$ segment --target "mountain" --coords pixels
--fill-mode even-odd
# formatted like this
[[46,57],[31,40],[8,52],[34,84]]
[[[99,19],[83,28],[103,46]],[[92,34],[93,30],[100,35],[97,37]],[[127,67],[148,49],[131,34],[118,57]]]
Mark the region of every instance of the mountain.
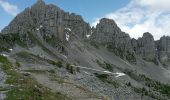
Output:
[[63,33],[65,30],[65,28],[70,28],[73,32],[78,33],[77,35],[81,38],[85,38],[86,34],[89,33],[90,33],[90,27],[88,23],[84,22],[84,21],[81,16],[77,15],[73,13],[64,12],[64,11],[54,5],[46,5],[42,0],[38,0],[38,2],[31,7],[29,8],[27,8],[21,13],[11,22],[9,26],[7,26],[3,31],[2,29],[2,33],[19,33],[23,34],[29,32],[35,33],[38,31],[40,31],[43,37],[53,37],[51,36],[57,37],[64,41],[64,37]]
[[38,0],[34,5],[26,9],[15,17],[11,23],[3,29],[0,35],[0,54],[1,52],[0,61],[0,75],[1,79],[0,82],[1,90],[0,88],[1,99],[14,100],[12,99],[19,100],[19,99],[26,100],[99,100],[170,100],[170,43],[170,36],[165,36],[161,37],[160,40],[155,41],[151,33],[147,32],[140,38],[134,39],[120,29],[114,20],[105,18],[102,18],[95,28],[90,26],[87,22],[85,22],[81,16],[73,13],[66,12],[52,4],[47,5],[43,0]]

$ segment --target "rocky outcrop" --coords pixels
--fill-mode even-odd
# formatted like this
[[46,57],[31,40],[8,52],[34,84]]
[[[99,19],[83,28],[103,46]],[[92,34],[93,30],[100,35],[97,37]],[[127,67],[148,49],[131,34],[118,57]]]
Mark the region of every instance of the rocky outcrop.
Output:
[[152,35],[152,34],[149,33],[149,32],[145,32],[147,33],[144,33],[142,37],[137,39],[136,41],[136,39],[132,39],[131,41],[133,49],[136,55],[138,55],[138,56],[143,58],[144,60],[154,62],[156,64],[158,64],[159,63],[158,58],[158,51],[156,45],[156,44]]
[[91,37],[92,37],[93,41],[100,43],[109,43],[113,42],[113,37],[117,37],[117,34],[121,33],[121,30],[119,29],[114,21],[109,19],[104,18],[102,19],[101,19],[99,23],[97,25],[94,31],[94,32]]
[[170,57],[170,37],[168,36],[164,36],[160,38],[161,39],[157,41],[158,55],[159,59],[161,63],[166,63],[164,62],[169,61]]
[[36,4],[35,4],[31,7],[24,10],[24,11],[14,18],[14,19],[6,28],[2,30],[2,33],[18,33],[23,34],[29,32],[36,34],[37,33],[41,33],[41,35],[45,40],[45,38],[49,38],[56,37],[63,41],[65,40],[65,37],[64,30],[69,28],[72,32],[72,33],[77,34],[81,39],[86,38],[86,34],[90,33],[91,29],[88,23],[85,22],[80,15],[77,15],[73,13],[64,12],[64,11],[54,5],[46,5],[44,1],[42,0],[38,0]]
[[131,60],[129,61],[133,61],[135,60],[134,53],[131,43],[131,39],[128,34],[125,33],[121,31],[121,30],[113,20],[104,18],[102,19],[101,19],[99,23],[97,25],[91,37],[91,40],[96,42],[100,44],[102,44],[106,46],[110,49],[112,49],[113,52],[117,55],[124,59]]
[[107,46],[110,49],[117,55],[124,59],[126,59],[130,61],[135,61],[135,55],[137,55],[145,60],[149,61],[153,61],[154,63],[158,64],[157,57],[158,52],[157,49],[153,36],[149,33],[147,32],[142,35],[144,36],[138,39],[139,40],[133,39],[131,39],[128,34],[125,33],[121,31],[121,30],[113,20],[104,18],[100,20],[100,21],[97,25],[91,37],[91,40],[96,42],[97,43]]
[[134,48],[134,50],[136,53],[136,54],[140,56],[146,60],[147,60],[151,61],[149,60],[155,60],[156,59],[157,51],[156,47],[155,46],[155,42],[153,36],[149,33],[147,32],[143,34],[143,37],[138,39],[139,40],[134,40],[133,38],[132,43],[132,44]]

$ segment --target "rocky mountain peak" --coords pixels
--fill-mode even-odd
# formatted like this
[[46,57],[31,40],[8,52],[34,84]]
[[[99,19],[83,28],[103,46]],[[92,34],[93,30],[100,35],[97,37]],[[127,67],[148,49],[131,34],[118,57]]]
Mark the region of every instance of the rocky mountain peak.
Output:
[[[114,20],[105,18],[101,19],[99,23],[97,25],[94,31],[94,32],[91,37],[91,40],[96,42],[100,44],[103,44],[110,49],[112,49],[114,53],[124,59],[128,59],[128,60],[132,61],[136,60],[134,58],[133,52],[134,53],[131,43],[131,39],[128,34],[125,34],[127,33],[121,31],[121,30],[117,25]],[[128,56],[130,57],[127,57]]]
[[100,24],[109,24],[109,25],[117,27],[117,25],[113,19],[103,18],[100,20]]
[[144,38],[154,40],[153,35],[151,33],[147,32],[144,33],[142,38]]
[[121,32],[121,31],[117,25],[114,20],[105,18],[102,18],[99,22],[96,27],[97,30],[95,31],[101,31],[99,32],[103,31],[102,32],[116,34]]
[[45,4],[44,0],[36,0],[38,1],[34,4],[37,5],[45,5]]
[[157,47],[159,52],[158,53],[159,58],[160,62],[164,64],[168,61],[170,60],[170,37],[168,36],[164,36],[160,38],[161,39],[157,41]]
[[136,54],[140,56],[146,60],[151,61],[155,61],[156,59],[157,51],[155,46],[155,42],[153,37],[152,34],[151,34],[148,32],[146,32],[146,34],[145,32],[141,38],[138,38],[138,40],[133,39],[132,42],[132,44],[136,53]]
[[34,34],[40,33],[39,37],[40,36],[44,38],[44,39],[54,37],[58,38],[62,41],[65,41],[65,29],[69,29],[68,28],[73,32],[70,33],[73,33],[77,35],[78,37],[82,38],[86,38],[86,34],[90,33],[91,29],[88,23],[85,22],[80,15],[77,15],[73,13],[70,14],[70,13],[64,11],[58,7],[54,5],[50,4],[51,5],[44,4],[46,3],[42,0],[38,0],[31,8],[28,8],[22,12],[18,15],[14,19],[7,27],[2,30],[2,33],[15,33],[26,34],[27,32],[36,33]]
[[99,43],[109,43],[113,41],[113,38],[111,37],[117,36],[115,35],[121,33],[121,30],[119,29],[114,21],[114,20],[109,19],[105,18],[102,18],[96,26],[96,29],[95,27],[94,32],[91,37],[93,41],[95,41]]
[[46,5],[46,3],[42,0],[37,0],[37,1],[33,6],[32,4],[31,9],[35,9],[40,10],[45,9]]

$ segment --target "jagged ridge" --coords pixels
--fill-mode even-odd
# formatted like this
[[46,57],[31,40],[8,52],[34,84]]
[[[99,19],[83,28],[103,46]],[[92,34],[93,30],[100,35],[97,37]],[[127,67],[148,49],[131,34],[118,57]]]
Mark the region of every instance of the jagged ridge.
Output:
[[[27,8],[21,13],[17,16],[15,18],[7,27],[2,30],[2,33],[15,33],[24,34],[30,32],[34,34],[43,40],[48,42],[48,40],[55,40],[55,38],[59,38],[59,40],[64,41],[66,41],[66,34],[69,33],[65,30],[69,29],[73,31],[71,32],[74,33],[80,38],[85,39],[87,34],[92,34],[90,40],[103,45],[107,44],[106,47],[110,48],[115,54],[119,56],[123,59],[125,59],[131,62],[135,62],[135,56],[139,56],[148,61],[152,61],[158,65],[159,61],[163,64],[164,64],[168,61],[170,57],[170,53],[169,46],[170,44],[169,37],[163,37],[159,40],[155,42],[153,36],[149,33],[144,33],[142,38],[137,39],[131,39],[129,35],[126,33],[121,31],[121,30],[116,24],[113,20],[104,18],[100,20],[100,23],[94,29],[90,28],[89,24],[84,21],[83,20],[81,16],[79,15],[73,14],[75,13],[70,14],[53,5],[46,5],[44,1],[42,0],[38,0],[36,4],[34,4],[31,8]],[[52,41],[54,45],[58,41]]]
[[[67,13],[53,5],[46,5],[42,0],[38,0],[38,2],[30,8],[28,8],[20,14],[3,30],[3,33],[0,37],[0,43],[2,44],[0,50],[8,52],[1,52],[2,56],[4,54],[13,60],[13,66],[17,65],[22,68],[15,68],[16,71],[21,72],[30,72],[38,82],[56,92],[67,95],[75,100],[80,100],[86,98],[98,100],[107,98],[112,100],[115,99],[129,100],[154,99],[158,99],[165,100],[169,98],[169,73],[167,69],[154,65],[159,63],[158,58],[162,62],[168,62],[169,46],[169,37],[163,37],[161,40],[155,41],[153,37],[150,33],[144,33],[142,38],[136,39],[131,39],[129,35],[120,29],[113,20],[104,18],[100,20],[100,23],[94,28],[90,28],[89,23],[84,22],[81,16]],[[114,77],[115,73],[119,73],[125,76],[118,77]],[[86,38],[87,34],[92,34],[90,38]],[[20,93],[15,94],[13,96],[20,94]],[[146,62],[145,60],[153,62]],[[136,64],[128,63],[132,62]],[[39,72],[36,75],[35,72]],[[117,55],[116,57],[113,52]],[[41,88],[40,90],[39,89],[41,95]],[[35,93],[36,91],[31,92]]]

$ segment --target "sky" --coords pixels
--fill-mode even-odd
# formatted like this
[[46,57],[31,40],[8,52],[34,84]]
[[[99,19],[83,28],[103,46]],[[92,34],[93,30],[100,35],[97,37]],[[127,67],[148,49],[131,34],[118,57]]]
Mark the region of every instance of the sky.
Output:
[[[142,36],[144,32],[150,32],[154,36],[155,40],[159,39],[161,36],[166,35],[170,35],[170,0],[43,0],[48,4],[54,4],[61,8],[62,9],[69,12],[73,12],[82,15],[82,16],[86,22],[89,22],[91,26],[96,26],[96,25],[102,17],[103,18],[107,18],[115,20],[115,21],[122,30],[123,31],[127,33],[133,38],[137,38]],[[9,24],[9,23],[18,13],[22,12],[25,8],[29,7],[34,4],[37,0],[0,0],[0,30],[2,29]]]

